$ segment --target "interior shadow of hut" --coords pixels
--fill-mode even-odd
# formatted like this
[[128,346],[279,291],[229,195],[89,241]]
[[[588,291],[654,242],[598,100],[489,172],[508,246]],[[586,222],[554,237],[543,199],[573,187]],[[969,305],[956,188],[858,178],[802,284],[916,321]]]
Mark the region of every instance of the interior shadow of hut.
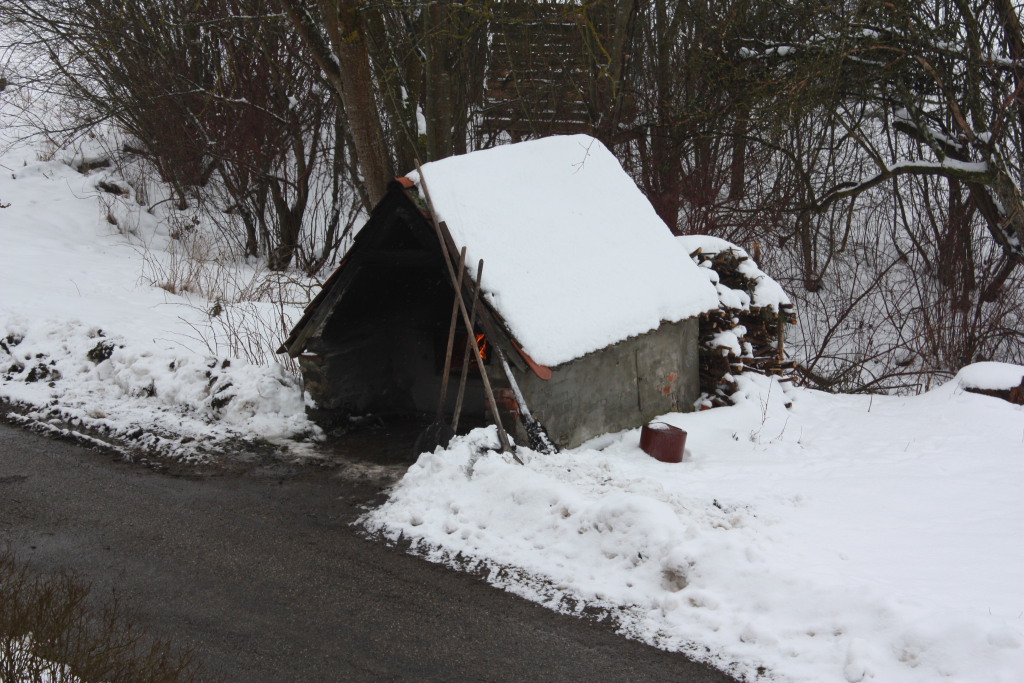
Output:
[[[389,268],[383,266],[366,268],[323,331],[326,353],[320,358],[303,358],[300,363],[316,366],[316,370],[305,369],[306,389],[319,398],[318,407],[310,411],[311,417],[324,427],[327,438],[322,447],[325,451],[382,462],[394,463],[411,461],[422,448],[422,435],[437,421],[453,298],[452,289],[439,269]],[[459,384],[464,384],[464,397],[457,416],[459,434],[487,424],[482,380],[476,362],[471,362],[462,381],[462,359],[471,338],[460,321],[455,331],[446,394],[440,408],[440,419],[447,426],[454,421]]]
[[[322,450],[380,461],[411,461],[417,437],[436,419],[444,372],[454,295],[434,231],[400,183],[394,182],[387,197],[376,208],[346,258],[315,299],[280,351],[298,356],[306,390],[316,405],[308,412],[327,434]],[[477,363],[471,363],[466,373],[458,432],[463,433],[487,423],[482,381]],[[475,330],[470,334],[459,320],[451,357],[447,395],[441,407],[442,419],[451,422],[466,344],[480,333]]]

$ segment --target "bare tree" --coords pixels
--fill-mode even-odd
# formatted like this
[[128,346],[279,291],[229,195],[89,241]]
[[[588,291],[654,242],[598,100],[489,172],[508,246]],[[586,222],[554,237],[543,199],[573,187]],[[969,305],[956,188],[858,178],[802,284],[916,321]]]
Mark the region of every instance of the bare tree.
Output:
[[[210,201],[218,222],[228,227],[241,223],[241,246],[248,255],[266,254],[272,270],[288,268],[301,244],[303,231],[315,223],[319,238],[302,255],[303,267],[316,268],[340,245],[339,222],[343,213],[346,173],[347,133],[322,77],[301,45],[296,43],[290,25],[269,0],[216,0],[197,6],[186,2],[147,0],[125,4],[86,0],[69,4],[54,0],[14,0],[1,10],[23,40],[36,46],[46,54],[54,70],[51,85],[90,109],[85,125],[101,120],[112,121],[131,138],[126,151],[144,154],[174,190],[179,209],[191,202]],[[313,184],[328,179],[331,202],[319,216],[308,215]]]
[[862,161],[846,167],[846,178],[807,177],[807,209],[820,210],[901,176],[932,176],[962,183],[993,239],[999,244],[1008,263],[1024,265],[1024,205],[1021,198],[1022,89],[1019,16],[1009,1],[993,3],[970,0],[934,0],[928,3],[871,1],[817,14],[788,40],[751,39],[747,54],[752,62],[765,64],[779,79],[782,91],[800,94],[839,134],[836,148],[822,150],[832,156],[846,148],[856,150]]

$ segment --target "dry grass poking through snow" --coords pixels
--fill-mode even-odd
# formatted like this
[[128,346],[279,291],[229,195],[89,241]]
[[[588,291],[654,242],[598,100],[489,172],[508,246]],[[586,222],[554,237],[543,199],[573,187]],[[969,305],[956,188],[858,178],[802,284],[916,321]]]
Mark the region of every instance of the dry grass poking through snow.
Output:
[[21,564],[8,552],[0,552],[0,681],[16,683],[81,683],[102,681],[109,683],[175,683],[199,680],[199,673],[189,654],[176,652],[167,642],[153,639],[142,630],[124,605],[114,600],[97,606],[90,596],[90,586],[68,571],[46,576],[37,575]]

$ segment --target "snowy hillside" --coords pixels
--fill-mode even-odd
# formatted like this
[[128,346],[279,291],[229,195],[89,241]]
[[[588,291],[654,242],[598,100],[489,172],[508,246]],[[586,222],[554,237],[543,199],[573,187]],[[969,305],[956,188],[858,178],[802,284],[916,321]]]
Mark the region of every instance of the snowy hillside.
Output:
[[[186,460],[202,459],[230,440],[271,440],[317,434],[317,428],[306,420],[300,381],[273,360],[272,348],[282,339],[281,330],[302,312],[300,306],[272,304],[266,293],[281,294],[268,274],[243,262],[217,260],[215,242],[202,243],[203,258],[192,258],[202,234],[198,227],[192,235],[175,233],[183,219],[172,215],[166,203],[149,211],[135,199],[135,190],[108,169],[90,170],[87,161],[103,158],[100,146],[54,150],[37,138],[14,145],[7,139],[0,160],[0,216],[0,399],[15,405],[28,422],[84,432]],[[211,290],[226,298],[213,300]]]

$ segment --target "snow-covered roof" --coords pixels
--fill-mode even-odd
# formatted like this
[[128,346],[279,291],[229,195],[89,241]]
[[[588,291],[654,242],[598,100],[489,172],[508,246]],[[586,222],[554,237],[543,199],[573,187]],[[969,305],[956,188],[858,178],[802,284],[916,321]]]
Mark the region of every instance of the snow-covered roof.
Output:
[[[446,223],[457,247],[466,246],[470,273],[479,259],[484,259],[483,291],[489,303],[505,320],[514,336],[533,360],[552,367],[658,327],[663,321],[676,322],[715,307],[718,302],[713,288],[615,158],[602,143],[587,135],[559,136],[498,147],[425,164],[422,170],[438,218]],[[420,185],[417,173],[409,176]]]

